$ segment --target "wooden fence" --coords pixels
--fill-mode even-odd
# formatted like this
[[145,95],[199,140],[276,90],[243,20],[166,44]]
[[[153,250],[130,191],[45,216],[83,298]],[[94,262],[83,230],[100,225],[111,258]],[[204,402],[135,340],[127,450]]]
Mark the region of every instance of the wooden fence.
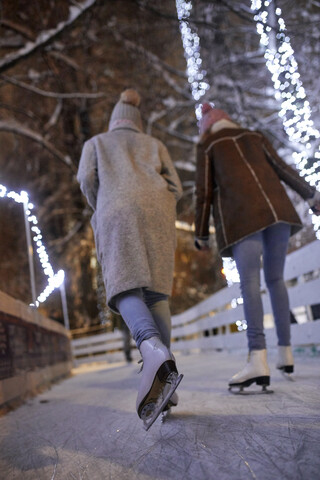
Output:
[[[187,352],[206,349],[227,349],[246,348],[245,324],[239,284],[234,284],[219,291],[193,307],[172,318],[172,351],[177,352]],[[289,294],[291,310],[298,323],[292,324],[292,346],[313,346],[317,348],[320,344],[320,241],[317,240],[288,255],[285,270],[285,278]],[[122,348],[123,343],[121,332],[103,334],[72,340],[73,354],[77,364],[93,361],[112,361],[123,359]],[[263,276],[261,271],[261,288],[265,317],[266,334],[268,347],[276,346],[276,338],[270,301],[267,293]]]

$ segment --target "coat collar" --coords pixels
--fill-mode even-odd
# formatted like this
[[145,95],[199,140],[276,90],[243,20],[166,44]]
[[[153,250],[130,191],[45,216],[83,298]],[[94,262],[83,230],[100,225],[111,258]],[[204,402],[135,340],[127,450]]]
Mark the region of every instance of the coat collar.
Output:
[[242,128],[237,124],[235,123],[230,120],[226,119],[222,119],[212,125],[209,132],[214,133],[224,128],[238,128],[236,129]]
[[221,138],[229,136],[231,137],[239,135],[239,133],[245,132],[249,132],[249,130],[241,127],[236,124],[231,123],[230,121],[230,126],[224,125],[220,128],[213,132],[210,130],[200,137],[198,144],[198,145],[202,145],[206,147],[213,141],[217,140]]
[[113,121],[111,125],[111,127],[109,127],[109,131],[112,131],[120,129],[126,129],[133,130],[139,132],[141,132],[141,130],[137,124],[132,120],[130,119],[118,119],[114,121]]
[[121,130],[125,130],[134,131],[138,133],[142,133],[140,129],[136,127],[130,126],[120,126],[115,128],[114,127],[111,131],[110,129],[111,132]]

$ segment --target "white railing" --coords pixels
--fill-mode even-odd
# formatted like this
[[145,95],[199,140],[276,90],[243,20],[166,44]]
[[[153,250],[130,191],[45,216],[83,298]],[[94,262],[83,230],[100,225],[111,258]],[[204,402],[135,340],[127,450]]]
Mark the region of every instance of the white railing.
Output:
[[[238,283],[217,292],[205,300],[186,311],[173,317],[173,323],[172,338],[174,343],[173,350],[186,350],[211,348],[218,349],[232,349],[246,347],[247,341],[245,331],[235,333],[235,322],[244,320],[243,308],[242,304],[237,303],[237,299],[241,298],[240,287]],[[291,310],[299,323],[293,324],[291,329],[293,345],[303,345],[320,344],[320,321],[313,321],[311,305],[320,304],[320,241],[317,240],[292,253],[287,257],[284,276],[287,284]],[[262,298],[265,316],[266,335],[268,347],[276,345],[276,338],[269,295],[267,294],[263,275],[261,271],[261,284]]]
[[[236,322],[244,320],[243,307],[241,303],[241,296],[239,284],[235,284],[219,291],[193,307],[178,315],[172,317],[172,351],[184,351],[184,352],[207,349],[228,349],[245,348],[247,343],[245,331],[237,331]],[[320,345],[320,319],[314,322],[311,306],[320,304],[320,241],[317,240],[288,255],[285,270],[285,278],[288,288],[291,309],[298,322],[292,325],[292,342],[293,346]],[[123,358],[122,348],[123,344],[121,332],[114,332],[77,339],[72,341],[73,353],[77,363],[82,363],[90,361],[112,361]],[[264,310],[267,342],[268,346],[275,346],[277,341],[273,324],[271,305],[266,289],[262,271],[261,273],[261,287]]]
[[125,358],[122,352],[123,346],[123,340],[122,333],[117,330],[114,332],[92,335],[72,340],[72,347],[74,359],[77,365],[90,362],[109,361],[115,361]]

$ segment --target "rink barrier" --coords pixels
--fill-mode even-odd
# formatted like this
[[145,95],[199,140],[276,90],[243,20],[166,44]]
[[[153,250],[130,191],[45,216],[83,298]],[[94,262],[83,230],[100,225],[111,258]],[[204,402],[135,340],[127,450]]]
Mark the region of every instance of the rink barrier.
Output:
[[[177,352],[183,352],[187,353],[206,349],[229,350],[246,348],[247,342],[245,330],[239,332],[235,322],[244,320],[243,307],[237,299],[241,298],[239,283],[220,290],[195,306],[172,318],[172,351]],[[292,325],[292,345],[297,348],[309,348],[317,350],[320,345],[320,314],[313,313],[320,308],[320,241],[316,240],[293,252],[287,256],[284,276],[288,289],[291,309],[298,322]],[[72,347],[76,365],[91,362],[105,362],[120,361],[124,359],[122,348],[123,343],[121,331],[110,333],[98,334],[72,340]],[[276,336],[271,313],[271,304],[267,293],[263,276],[261,271],[261,288],[265,319],[266,335],[268,347],[276,346]],[[139,358],[139,353],[133,347],[133,356]]]
[[0,291],[0,407],[8,406],[19,402],[29,396],[35,394],[43,388],[47,387],[53,382],[70,374],[72,367],[72,358],[70,334],[59,322],[48,319],[39,313],[37,309],[28,306]]
[[[199,349],[233,350],[239,348],[246,348],[247,342],[245,330],[237,331],[236,322],[244,320],[243,305],[236,300],[241,298],[240,286],[238,283],[222,289],[198,304],[182,313],[173,317],[172,321],[173,325],[172,333],[173,351],[183,351]],[[291,311],[298,322],[291,325],[291,339],[293,347],[313,347],[317,348],[320,344],[320,319],[316,320],[312,312],[319,310],[320,298],[320,241],[316,240],[291,253],[287,256],[284,275],[288,291]],[[261,292],[263,304],[266,338],[268,347],[276,347],[277,341],[269,296],[266,290],[265,281],[261,270]],[[318,319],[320,314],[315,313]]]
[[[84,336],[81,338],[75,338],[71,341],[74,361],[74,365],[78,366],[82,364],[96,362],[116,362],[124,360],[123,343],[122,331],[116,329],[114,332],[102,333],[94,335]],[[133,358],[138,360],[140,356],[136,349],[133,341],[131,339],[131,344],[132,348],[131,352]]]

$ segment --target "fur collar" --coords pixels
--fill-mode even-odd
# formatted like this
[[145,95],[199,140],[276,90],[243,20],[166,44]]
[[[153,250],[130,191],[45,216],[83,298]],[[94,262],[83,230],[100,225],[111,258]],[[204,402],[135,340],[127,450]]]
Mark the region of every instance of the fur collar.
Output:
[[210,133],[214,133],[224,128],[241,128],[239,125],[229,120],[225,119],[222,119],[212,125],[210,129]]

